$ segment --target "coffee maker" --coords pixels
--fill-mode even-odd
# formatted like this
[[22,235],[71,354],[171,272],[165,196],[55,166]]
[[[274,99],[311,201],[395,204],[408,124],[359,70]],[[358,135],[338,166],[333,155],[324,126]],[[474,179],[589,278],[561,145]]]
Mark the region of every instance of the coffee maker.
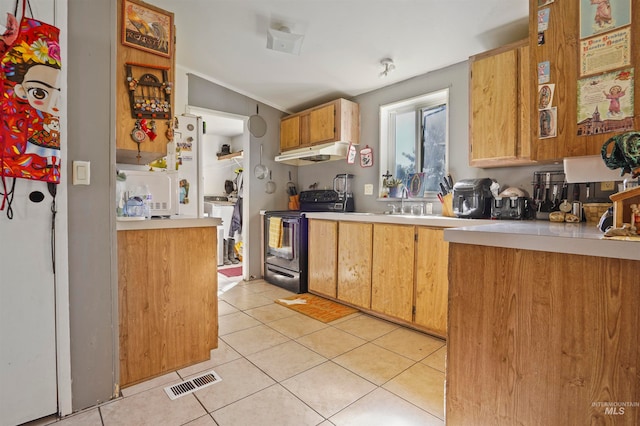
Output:
[[336,175],[333,182],[333,189],[337,194],[337,201],[336,206],[340,205],[343,207],[340,209],[335,209],[347,212],[353,212],[355,208],[354,207],[354,202],[352,186],[352,181],[354,174],[344,173]]

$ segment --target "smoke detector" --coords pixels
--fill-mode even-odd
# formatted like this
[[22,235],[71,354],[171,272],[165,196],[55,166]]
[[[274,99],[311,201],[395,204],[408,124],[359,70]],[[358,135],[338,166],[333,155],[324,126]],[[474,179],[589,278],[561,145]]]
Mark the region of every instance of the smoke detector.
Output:
[[304,37],[304,35],[292,33],[290,28],[286,26],[278,26],[278,28],[269,28],[267,34],[267,48],[277,51],[297,55],[299,55]]

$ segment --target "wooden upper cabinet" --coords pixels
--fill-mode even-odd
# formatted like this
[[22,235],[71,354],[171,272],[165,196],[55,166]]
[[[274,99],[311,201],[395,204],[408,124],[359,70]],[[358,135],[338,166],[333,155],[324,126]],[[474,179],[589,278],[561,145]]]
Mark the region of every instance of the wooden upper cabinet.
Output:
[[[530,88],[534,100],[530,111],[532,140],[532,156],[541,162],[558,161],[566,157],[593,155],[599,155],[603,144],[611,137],[622,132],[599,133],[590,135],[580,135],[578,123],[587,119],[606,121],[607,110],[593,111],[594,115],[586,118],[578,117],[578,80],[603,73],[601,72],[582,76],[580,70],[581,60],[580,49],[581,45],[580,32],[581,1],[557,1],[546,6],[551,10],[547,29],[544,33],[544,44],[538,46],[537,13],[539,9],[538,0],[529,0],[529,38],[531,50],[529,67],[531,71]],[[549,60],[549,83],[556,85],[551,106],[557,108],[556,137],[539,139],[539,112],[535,105],[538,91],[537,64]],[[631,65],[624,67],[605,71],[613,72],[630,68],[635,69],[634,93],[640,93],[640,80],[637,75],[640,64],[640,52],[637,42],[640,31],[640,8],[635,1],[631,1],[632,7],[626,11],[631,13],[630,58]],[[635,95],[634,103],[633,129],[640,129],[640,96]],[[603,32],[598,35],[608,34]]]
[[281,152],[313,145],[338,141],[358,144],[360,136],[360,122],[359,105],[345,99],[339,99],[308,109],[296,114],[285,117],[281,120],[280,150]]
[[301,139],[300,134],[300,116],[291,116],[281,120],[280,125],[280,142],[281,150],[289,149],[293,149],[299,147]]
[[312,110],[309,115],[309,126],[310,144],[333,141],[336,140],[336,105],[332,102],[331,104]]
[[526,40],[474,56],[470,58],[470,127],[469,162],[472,167],[498,167],[531,164],[530,151],[530,136],[529,115],[531,98],[528,76],[529,48]]

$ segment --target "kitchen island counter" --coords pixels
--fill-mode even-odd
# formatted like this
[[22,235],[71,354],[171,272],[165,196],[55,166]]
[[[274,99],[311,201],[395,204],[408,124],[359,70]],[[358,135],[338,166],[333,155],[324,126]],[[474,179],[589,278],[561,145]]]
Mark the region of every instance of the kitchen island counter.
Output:
[[210,227],[219,226],[222,222],[221,218],[210,217],[206,218],[191,218],[173,217],[171,218],[165,218],[137,220],[124,220],[116,219],[116,227],[117,231],[130,230],[169,229],[176,228]]
[[217,287],[217,226],[221,221],[216,218],[198,219],[158,219],[117,222],[119,339],[120,349],[120,387],[126,387],[209,359],[211,350],[218,346]]
[[638,242],[605,239],[593,223],[570,224],[541,221],[505,221],[482,226],[444,229],[444,237],[449,243],[449,272],[446,391],[447,424],[457,425],[478,424],[506,425],[613,424],[640,424],[638,401],[640,360],[637,328],[640,323],[638,273],[640,269],[640,252]]
[[640,245],[635,241],[605,239],[602,232],[596,227],[595,223],[557,223],[546,221],[494,221],[484,226],[465,226],[445,230],[444,237],[446,241],[457,243],[530,250],[548,252],[623,259],[634,260],[640,260]]

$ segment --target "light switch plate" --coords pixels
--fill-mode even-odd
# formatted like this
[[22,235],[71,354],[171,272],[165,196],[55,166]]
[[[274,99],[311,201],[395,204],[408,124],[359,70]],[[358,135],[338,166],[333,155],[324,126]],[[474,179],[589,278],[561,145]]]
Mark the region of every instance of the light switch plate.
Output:
[[615,182],[613,181],[606,181],[600,183],[600,190],[603,191],[610,191],[614,190],[615,186]]
[[364,195],[372,195],[373,193],[373,184],[365,184],[364,187]]
[[72,172],[73,175],[72,180],[73,185],[90,185],[90,161],[73,161],[73,165]]

